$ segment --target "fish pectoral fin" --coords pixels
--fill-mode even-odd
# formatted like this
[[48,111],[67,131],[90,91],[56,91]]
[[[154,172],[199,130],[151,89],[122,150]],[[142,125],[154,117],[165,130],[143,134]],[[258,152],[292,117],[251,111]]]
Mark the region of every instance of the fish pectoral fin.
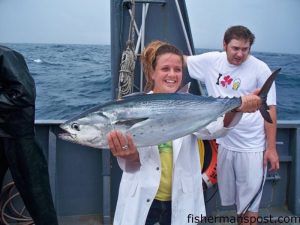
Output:
[[144,121],[148,119],[149,118],[135,118],[133,119],[119,120],[114,123],[116,125],[123,125],[131,127],[136,124]]

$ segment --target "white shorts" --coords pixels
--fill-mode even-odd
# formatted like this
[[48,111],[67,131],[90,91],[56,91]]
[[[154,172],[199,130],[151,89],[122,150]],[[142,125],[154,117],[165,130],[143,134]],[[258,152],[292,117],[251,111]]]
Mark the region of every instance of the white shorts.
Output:
[[[250,202],[259,191],[262,187],[263,177],[264,170],[263,169],[263,158],[264,152],[242,152],[230,151],[219,145],[218,152],[217,170],[218,178],[218,183],[222,206],[236,205],[237,210],[237,214],[241,214]],[[247,211],[254,212],[258,212],[261,199],[262,195],[262,189],[252,204]],[[265,172],[266,175],[266,169]]]

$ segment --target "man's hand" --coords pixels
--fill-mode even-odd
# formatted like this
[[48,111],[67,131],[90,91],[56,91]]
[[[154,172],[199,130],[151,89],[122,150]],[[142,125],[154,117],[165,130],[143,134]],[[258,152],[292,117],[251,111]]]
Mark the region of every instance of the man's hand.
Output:
[[270,105],[269,108],[269,112],[273,123],[269,123],[265,121],[264,120],[264,125],[266,136],[266,146],[267,146],[264,157],[264,165],[267,166],[267,164],[269,161],[271,166],[270,171],[274,171],[279,169],[279,159],[276,148],[276,140],[277,122],[276,106],[274,105]]
[[269,171],[274,171],[278,170],[280,166],[279,165],[279,159],[276,149],[267,148],[264,155],[264,167],[266,167],[269,161],[271,168],[270,167]]
[[244,112],[246,112],[251,113],[256,111],[260,108],[261,104],[261,100],[258,94],[260,90],[259,88],[252,93],[241,97],[242,101],[241,107],[237,108],[237,111]]

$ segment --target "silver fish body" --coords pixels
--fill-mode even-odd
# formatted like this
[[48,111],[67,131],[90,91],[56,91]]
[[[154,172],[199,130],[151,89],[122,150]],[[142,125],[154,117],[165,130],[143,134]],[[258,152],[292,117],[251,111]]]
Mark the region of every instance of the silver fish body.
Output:
[[98,148],[108,148],[106,135],[113,130],[119,130],[125,134],[131,134],[137,147],[156,145],[171,140],[184,136],[205,127],[206,125],[215,120],[220,116],[233,109],[240,106],[241,102],[241,98],[218,98],[198,96],[189,94],[171,93],[173,94],[145,94],[134,96],[129,96],[119,101],[112,101],[103,105],[95,107],[64,123],[61,126],[67,133],[59,135],[62,139],[80,144]]
[[[67,121],[60,126],[65,132],[59,135],[61,139],[88,146],[99,148],[108,148],[107,138],[107,134],[114,130],[119,130],[125,134],[131,134],[137,147],[150,146],[155,145],[179,138],[203,128],[211,122],[216,120],[220,116],[241,105],[241,98],[216,98],[189,94],[173,93],[168,94],[144,94],[129,96],[119,101],[112,101],[102,105],[93,108]],[[266,121],[272,123],[266,102],[268,93],[280,69],[278,69],[272,73],[263,86],[258,94],[262,102],[260,109],[261,114]]]

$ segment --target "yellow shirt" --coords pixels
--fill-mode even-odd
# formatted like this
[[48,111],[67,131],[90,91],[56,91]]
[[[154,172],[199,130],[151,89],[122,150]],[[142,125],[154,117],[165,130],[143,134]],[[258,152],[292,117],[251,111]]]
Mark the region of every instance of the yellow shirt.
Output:
[[173,160],[173,154],[172,141],[166,142],[168,143],[158,145],[160,155],[161,163],[161,176],[159,188],[157,193],[155,199],[162,201],[169,201],[171,200],[172,192],[172,180]]

